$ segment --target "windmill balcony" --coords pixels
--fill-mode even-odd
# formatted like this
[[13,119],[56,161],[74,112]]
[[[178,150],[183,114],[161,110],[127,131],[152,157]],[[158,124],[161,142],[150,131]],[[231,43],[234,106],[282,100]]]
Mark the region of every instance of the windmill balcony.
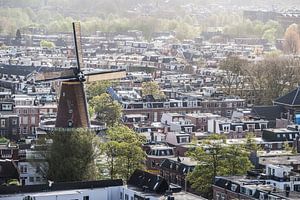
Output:
[[[50,119],[52,120],[47,120],[41,121],[40,126],[41,129],[47,132],[62,131],[66,132],[73,131],[77,129],[79,129],[74,127],[67,128],[55,127],[55,124],[56,120],[54,119]],[[80,129],[85,129],[89,131],[93,131],[97,132],[101,131],[106,130],[106,125],[103,123],[95,121],[91,121],[91,124],[89,128],[82,128]]]

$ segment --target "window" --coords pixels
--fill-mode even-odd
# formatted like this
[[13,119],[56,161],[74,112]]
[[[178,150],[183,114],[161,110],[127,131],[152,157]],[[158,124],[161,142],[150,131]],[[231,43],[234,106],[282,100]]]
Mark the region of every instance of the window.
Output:
[[231,191],[236,191],[237,187],[237,185],[236,184],[232,184],[231,187]]
[[40,182],[41,181],[41,177],[36,177],[36,182]]
[[6,120],[5,119],[1,119],[1,128],[5,128],[6,124]]
[[246,188],[242,187],[241,188],[241,193],[245,194],[246,192]]
[[188,137],[181,137],[180,139],[180,143],[187,143],[188,141]]
[[73,122],[74,121],[70,120],[68,122],[68,127],[73,127]]
[[266,129],[267,128],[267,124],[261,124],[261,129]]
[[21,165],[20,168],[20,172],[23,173],[27,173],[27,166],[25,165]]
[[36,121],[35,116],[32,116],[31,119],[31,124],[34,125]]
[[2,104],[2,110],[5,111],[11,111],[12,109],[12,104]]
[[254,131],[255,127],[255,125],[253,124],[248,124],[247,127],[249,131]]
[[128,194],[125,194],[125,200],[129,200],[129,198]]
[[123,194],[124,193],[120,192],[120,200],[123,200]]
[[34,177],[29,177],[29,182],[34,182]]
[[36,169],[36,173],[40,173],[41,171],[41,170],[40,166],[37,166]]
[[13,119],[12,121],[12,125],[17,125],[18,121],[17,119]]
[[89,196],[83,196],[83,200],[89,200]]
[[22,124],[28,124],[28,118],[29,117],[26,116],[22,117]]
[[251,197],[253,193],[252,190],[249,190],[249,194]]

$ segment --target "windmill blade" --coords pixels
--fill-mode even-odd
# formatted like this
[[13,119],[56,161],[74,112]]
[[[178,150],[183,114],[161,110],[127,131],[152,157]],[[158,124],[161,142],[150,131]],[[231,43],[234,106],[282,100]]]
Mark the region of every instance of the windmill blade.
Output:
[[72,23],[73,27],[73,30],[75,46],[76,55],[78,70],[79,73],[83,67],[84,69],[83,56],[82,46],[81,39],[81,29],[80,22],[74,22]]
[[98,81],[107,80],[120,79],[126,77],[126,70],[111,70],[109,71],[105,71],[93,73],[89,73],[85,74],[86,78],[86,82],[88,83]]
[[35,75],[35,82],[41,82],[57,80],[69,80],[76,79],[75,73],[73,68],[62,71],[52,72],[47,72],[39,73]]

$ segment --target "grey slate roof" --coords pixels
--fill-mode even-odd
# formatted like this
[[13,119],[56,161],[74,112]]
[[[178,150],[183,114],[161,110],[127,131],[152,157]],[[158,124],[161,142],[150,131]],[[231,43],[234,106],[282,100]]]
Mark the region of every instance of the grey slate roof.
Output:
[[257,116],[263,119],[270,120],[276,120],[277,118],[281,118],[281,116],[284,111],[285,110],[281,107],[276,105],[272,106],[255,106],[253,107],[251,112],[256,116]]
[[300,87],[299,87],[295,89],[285,95],[278,98],[274,100],[274,103],[277,104],[281,104],[293,106],[299,105],[300,107]]

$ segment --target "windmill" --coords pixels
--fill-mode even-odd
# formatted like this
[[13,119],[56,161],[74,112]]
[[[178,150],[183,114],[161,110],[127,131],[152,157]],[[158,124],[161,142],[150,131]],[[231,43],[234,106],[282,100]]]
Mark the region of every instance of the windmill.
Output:
[[84,68],[83,61],[81,41],[81,28],[79,22],[73,22],[73,30],[77,63],[77,67],[67,69],[67,70],[56,72],[52,72],[38,73],[35,77],[35,82],[46,82],[59,80],[61,83],[60,97],[59,99],[57,115],[55,124],[55,128],[90,128],[91,125],[88,113],[87,105],[86,96],[84,88],[84,83],[88,83],[96,81],[118,79],[126,77],[126,70],[110,70],[104,71],[92,70],[88,70]]

